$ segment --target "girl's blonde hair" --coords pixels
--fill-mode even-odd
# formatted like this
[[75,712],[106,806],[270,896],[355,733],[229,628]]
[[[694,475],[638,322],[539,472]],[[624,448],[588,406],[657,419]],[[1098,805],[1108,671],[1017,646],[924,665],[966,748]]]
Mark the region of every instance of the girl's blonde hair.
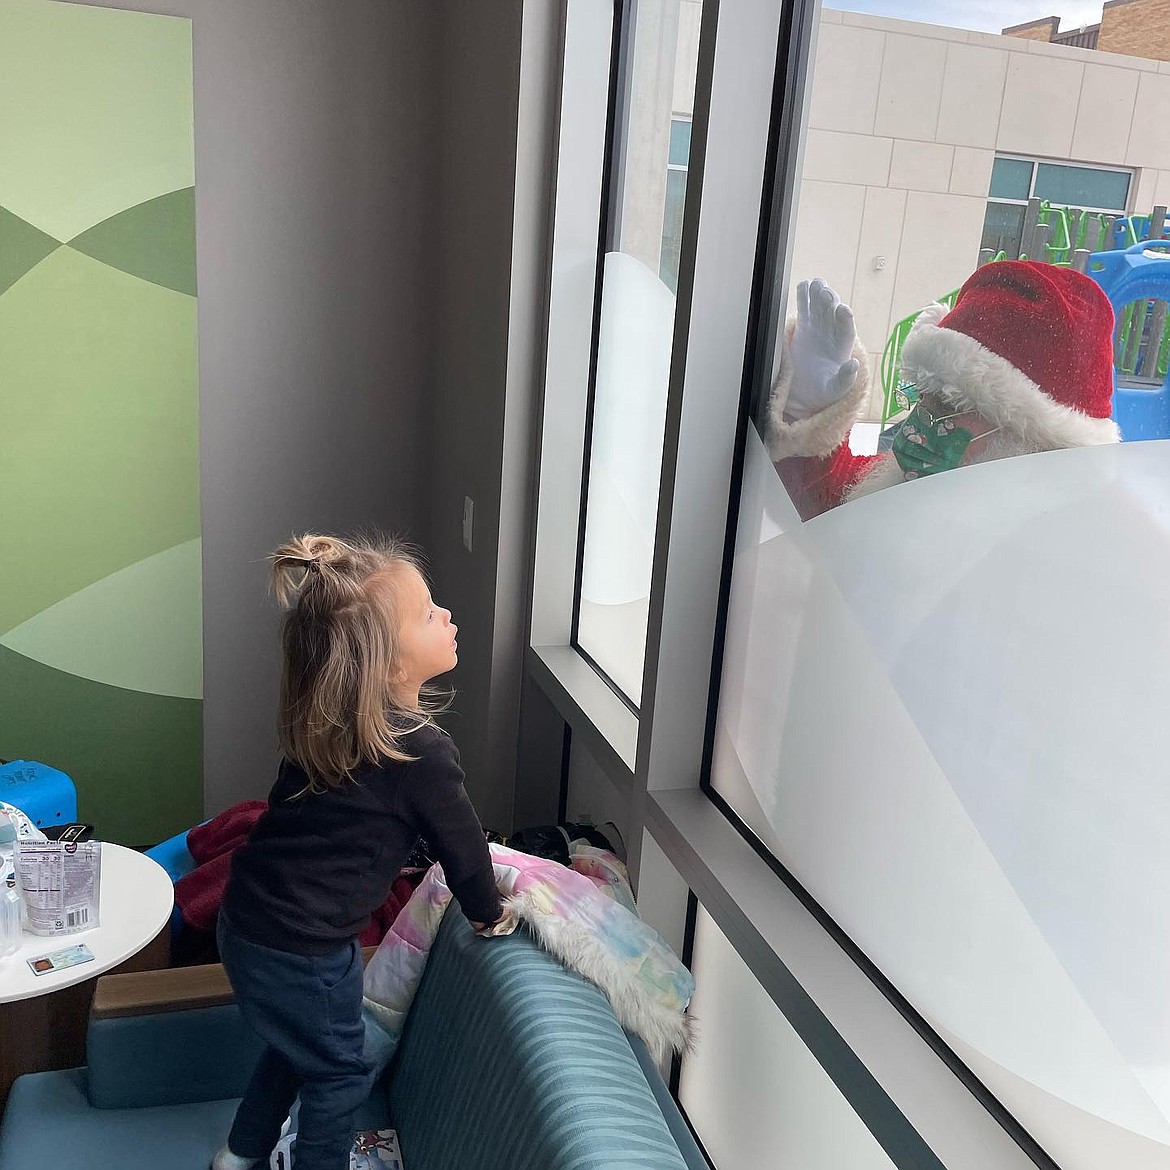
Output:
[[287,612],[282,627],[283,664],[280,693],[279,741],[284,755],[303,769],[313,790],[339,786],[362,764],[413,759],[400,742],[405,735],[430,722],[440,708],[425,691],[418,707],[404,707],[396,693],[399,597],[407,570],[423,573],[419,557],[411,547],[395,539],[345,541],[329,536],[308,534],[291,539],[270,554],[272,591]]

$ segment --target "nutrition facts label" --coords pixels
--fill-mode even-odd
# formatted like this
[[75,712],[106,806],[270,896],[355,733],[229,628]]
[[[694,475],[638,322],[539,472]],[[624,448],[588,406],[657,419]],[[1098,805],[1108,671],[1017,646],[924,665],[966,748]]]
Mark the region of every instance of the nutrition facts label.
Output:
[[39,935],[61,935],[87,929],[98,924],[101,848],[100,842],[66,843],[46,842],[23,842],[18,846],[17,867],[19,882],[25,905],[28,930]]

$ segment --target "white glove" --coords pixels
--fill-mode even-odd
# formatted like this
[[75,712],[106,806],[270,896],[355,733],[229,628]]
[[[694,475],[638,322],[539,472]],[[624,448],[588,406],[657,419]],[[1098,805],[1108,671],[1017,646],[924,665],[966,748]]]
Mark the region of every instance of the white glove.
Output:
[[791,358],[793,365],[793,383],[783,412],[789,420],[805,419],[844,398],[854,386],[860,367],[853,355],[856,337],[853,313],[824,280],[816,279],[811,282],[801,282],[797,289],[797,321],[791,344]]

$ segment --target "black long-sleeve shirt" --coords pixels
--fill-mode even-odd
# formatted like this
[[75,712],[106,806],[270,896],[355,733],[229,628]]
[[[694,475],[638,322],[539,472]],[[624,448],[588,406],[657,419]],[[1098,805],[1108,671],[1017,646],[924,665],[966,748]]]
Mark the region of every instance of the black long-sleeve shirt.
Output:
[[234,929],[250,941],[279,950],[316,955],[340,948],[362,932],[374,910],[384,902],[390,887],[420,835],[425,837],[444,870],[447,883],[469,920],[496,922],[502,910],[489,853],[479,820],[464,789],[464,776],[453,740],[438,728],[430,725],[403,737],[402,746],[416,761],[363,767],[339,787],[309,793],[307,775],[295,764],[283,760],[268,803],[249,840],[235,854],[222,908]]

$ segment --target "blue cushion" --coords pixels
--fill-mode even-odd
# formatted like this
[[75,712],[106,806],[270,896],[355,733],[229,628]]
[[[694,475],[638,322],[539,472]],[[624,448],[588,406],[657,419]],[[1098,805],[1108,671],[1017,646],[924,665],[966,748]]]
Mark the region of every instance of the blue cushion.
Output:
[[[87,1170],[205,1170],[214,1152],[225,1143],[239,1100],[231,1099],[141,1108],[97,1109],[88,1104],[85,1069],[24,1075],[13,1084],[0,1130],[0,1166],[5,1170],[57,1170],[66,1167],[83,1167]],[[377,1092],[356,1118],[359,1130],[383,1128],[390,1125],[382,1092]]]
[[27,1075],[17,1079],[12,1088],[0,1132],[0,1165],[6,1170],[36,1170],[72,1166],[98,1170],[205,1170],[214,1152],[223,1145],[238,1102],[231,1100],[127,1110],[94,1110],[88,1103],[83,1069]]
[[[90,1021],[87,1049],[88,1098],[91,1105],[102,1110],[135,1108],[241,1097],[263,1046],[260,1040],[242,1020],[235,1004],[137,1017]],[[378,1128],[389,1123],[384,1091],[377,1089],[362,1114],[369,1122],[359,1128]]]
[[389,1083],[391,1115],[401,1138],[406,1165],[412,1170],[605,1170],[635,1166],[647,1170],[685,1170],[686,1165],[627,1039],[601,991],[550,959],[525,933],[488,941],[475,936],[465,918],[453,908],[445,917],[403,1035]]
[[90,1103],[102,1109],[178,1104],[241,1096],[263,1045],[257,1036],[244,1024],[234,1003],[217,1007],[90,1021],[87,1043]]

